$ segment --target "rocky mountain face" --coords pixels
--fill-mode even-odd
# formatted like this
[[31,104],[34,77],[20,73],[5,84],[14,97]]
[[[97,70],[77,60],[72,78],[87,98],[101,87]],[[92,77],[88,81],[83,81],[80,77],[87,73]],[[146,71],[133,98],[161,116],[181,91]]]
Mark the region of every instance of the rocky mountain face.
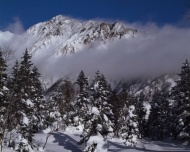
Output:
[[76,52],[81,50],[82,48],[86,46],[90,46],[93,42],[98,41],[104,42],[114,40],[112,39],[118,38],[118,39],[122,37],[133,37],[137,31],[126,27],[123,24],[116,22],[112,24],[103,22],[91,21],[80,21],[62,16],[63,15],[59,15],[55,17],[54,17],[50,20],[45,22],[39,23],[33,26],[27,30],[27,34],[36,39],[33,43],[28,49],[33,53],[34,53],[38,51],[51,49],[54,53],[59,54],[72,54]]
[[28,29],[25,33],[18,35],[8,32],[0,32],[0,46],[5,44],[17,50],[25,50],[26,48],[33,54],[40,52],[59,55],[65,55],[72,54],[85,48],[92,47],[93,42],[98,41],[105,43],[111,41],[115,39],[126,38],[134,37],[137,32],[138,31],[127,27],[123,24],[118,22],[113,23],[109,23],[97,21],[81,21],[63,16],[59,15],[47,21],[36,24]]

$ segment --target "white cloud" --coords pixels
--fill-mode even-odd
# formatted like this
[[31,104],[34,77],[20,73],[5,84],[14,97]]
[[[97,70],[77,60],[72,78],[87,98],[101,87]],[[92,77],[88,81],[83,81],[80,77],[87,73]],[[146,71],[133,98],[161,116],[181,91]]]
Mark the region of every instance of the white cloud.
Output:
[[[190,37],[190,28],[182,28],[170,25],[166,25],[162,27],[157,26],[155,23],[148,23],[144,25],[139,23],[129,24],[126,23],[126,26],[139,31],[145,31],[140,34],[134,38],[130,39],[124,39],[113,42],[102,47],[98,47],[97,49],[86,49],[79,52],[71,56],[62,56],[58,57],[52,56],[52,50],[47,50],[41,51],[35,56],[34,56],[33,60],[38,67],[43,76],[50,76],[55,80],[66,75],[77,76],[81,69],[85,71],[86,75],[93,76],[97,70],[109,77],[116,78],[123,78],[127,79],[142,76],[158,76],[162,74],[169,73],[180,73],[180,68],[185,59],[190,59],[190,47],[189,43]],[[11,48],[16,48],[18,56],[20,56],[27,46],[26,38],[22,36],[28,36],[23,34],[12,38],[8,43]],[[21,22],[17,19],[15,23],[9,25],[6,29],[11,29],[15,33],[19,33],[23,31]],[[101,45],[95,42],[93,46],[98,45]],[[47,54],[48,51],[50,54]]]
[[[178,73],[182,64],[186,58],[190,60],[190,48],[189,44],[190,36],[190,29],[184,28],[179,28],[171,25],[167,25],[163,27],[159,27],[154,24],[149,23],[144,26],[136,25],[140,29],[146,30],[147,34],[143,34],[131,39],[123,39],[113,43],[109,44],[105,47],[100,48],[91,50],[84,50],[71,56],[62,56],[58,58],[52,57],[46,60],[46,64],[40,64],[43,65],[38,67],[47,74],[53,77],[58,77],[71,74],[69,75],[76,76],[82,69],[88,75],[93,75],[98,69],[107,76],[115,78],[132,78],[142,76],[158,76],[162,74],[169,73]],[[43,63],[44,61],[40,62]]]

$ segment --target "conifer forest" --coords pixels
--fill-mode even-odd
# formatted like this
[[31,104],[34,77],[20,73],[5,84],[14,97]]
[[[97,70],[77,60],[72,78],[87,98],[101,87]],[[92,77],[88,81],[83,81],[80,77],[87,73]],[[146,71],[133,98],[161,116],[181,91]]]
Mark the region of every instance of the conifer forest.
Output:
[[[95,71],[94,77],[89,79],[82,70],[78,75],[77,80],[72,80],[66,77],[60,84],[59,80],[47,90],[42,87],[41,80],[41,76],[31,59],[32,57],[26,50],[19,61],[15,62],[11,68],[7,65],[4,54],[0,51],[0,145],[2,150],[6,138],[8,147],[15,146],[15,150],[21,152],[30,152],[37,146],[33,136],[39,132],[48,128],[50,129],[47,135],[45,143],[42,144],[44,149],[51,133],[66,129],[68,127],[75,127],[82,126],[82,131],[78,145],[84,145],[81,151],[88,152],[94,152],[102,143],[113,138],[121,138],[127,146],[135,147],[138,139],[148,139],[158,141],[168,139],[182,143],[190,144],[190,66],[188,60],[184,61],[179,72],[179,79],[177,79],[175,86],[171,87],[165,83],[160,87],[154,86],[154,88],[148,91],[144,90],[134,93],[126,83],[122,83],[120,88],[113,88],[106,77],[99,71]],[[16,144],[12,139],[15,134],[19,136]]]

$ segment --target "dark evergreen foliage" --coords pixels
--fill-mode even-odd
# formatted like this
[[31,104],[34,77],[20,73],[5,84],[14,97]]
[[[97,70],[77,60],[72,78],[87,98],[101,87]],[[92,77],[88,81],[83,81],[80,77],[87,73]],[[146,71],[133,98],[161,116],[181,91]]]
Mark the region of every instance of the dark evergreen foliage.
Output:
[[147,117],[147,110],[144,105],[145,104],[149,101],[148,100],[143,92],[142,91],[138,97],[137,95],[136,111],[138,117],[137,118],[138,120],[139,134],[138,138],[143,138],[148,136],[148,124],[147,124],[149,117]]
[[148,122],[148,127],[149,137],[155,140],[162,140],[170,135],[167,134],[169,133],[168,126],[168,119],[169,105],[169,101],[168,99],[169,95],[163,88],[161,92],[158,88],[156,88],[152,99],[151,105],[151,109],[150,116]]
[[3,58],[1,50],[0,53],[0,147],[2,151],[2,146],[3,138],[5,133],[6,125],[7,127],[8,114],[7,110],[8,110],[7,108],[9,104],[9,98],[8,100],[9,94],[9,89],[7,87],[7,75],[6,71],[7,67],[5,60]]
[[26,149],[26,145],[30,146],[30,148],[34,148],[34,143],[33,136],[35,132],[40,131],[38,130],[42,127],[43,119],[43,115],[42,115],[44,110],[43,101],[44,103],[42,92],[42,88],[41,84],[39,80],[40,76],[36,67],[33,67],[33,65],[31,61],[31,57],[28,52],[27,49],[21,59],[21,63],[16,62],[15,67],[14,65],[12,76],[9,84],[11,87],[11,92],[10,101],[14,104],[15,108],[11,110],[10,120],[12,120],[16,115],[16,120],[12,121],[14,122],[13,126],[16,125],[18,129],[17,128],[17,132],[21,135],[21,139],[20,141],[21,143],[19,147],[24,146],[22,149]]
[[86,77],[85,76],[83,71],[81,71],[77,79],[76,84],[78,84],[79,88],[80,88],[79,93],[76,98],[75,107],[76,109],[75,120],[76,118],[75,123],[77,125],[85,123],[83,122],[86,116],[86,112],[89,111],[89,96],[87,90],[88,92],[88,81]]
[[189,134],[190,128],[190,66],[187,60],[186,61],[181,68],[181,73],[179,74],[180,78],[177,82],[177,85],[173,88],[172,93],[173,104],[172,111],[173,124],[172,125],[173,135],[175,139],[178,139],[182,141],[190,142],[190,138]]

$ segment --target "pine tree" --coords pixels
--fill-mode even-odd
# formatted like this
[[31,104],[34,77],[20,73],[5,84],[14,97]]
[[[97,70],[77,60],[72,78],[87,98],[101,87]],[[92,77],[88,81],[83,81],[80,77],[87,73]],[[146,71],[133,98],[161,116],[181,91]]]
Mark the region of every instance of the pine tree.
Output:
[[104,75],[100,75],[99,72],[97,72],[95,77],[95,81],[93,91],[94,91],[92,95],[92,103],[93,107],[96,107],[100,112],[100,120],[103,121],[101,124],[103,128],[102,129],[102,133],[100,133],[103,137],[105,134],[105,136],[109,135],[107,134],[111,132],[114,130],[112,130],[114,126],[113,125],[113,116],[112,107],[110,102],[111,92],[110,87],[107,83],[105,78]]
[[78,84],[80,88],[78,96],[76,97],[76,101],[75,106],[77,111],[76,114],[75,118],[77,122],[77,125],[82,124],[83,124],[83,120],[85,119],[86,113],[88,111],[89,107],[89,102],[87,90],[88,85],[88,81],[86,77],[85,76],[83,71],[81,71],[77,79],[76,84]]
[[190,130],[190,66],[188,62],[188,60],[186,60],[186,61],[182,67],[181,68],[181,73],[179,74],[180,78],[177,82],[177,85],[173,88],[171,97],[173,100],[173,105],[172,109],[173,117],[173,122],[172,126],[173,130],[173,135],[176,140],[176,138],[182,141],[189,142],[190,142],[190,138],[189,134]]
[[126,116],[123,116],[123,122],[124,122],[121,127],[121,136],[124,140],[124,143],[129,146],[135,146],[135,144],[136,144],[139,132],[138,127],[137,115],[135,113],[135,107],[134,105],[130,105],[127,109],[127,111]]
[[139,136],[138,138],[143,138],[147,136],[148,129],[146,128],[148,127],[147,124],[149,117],[149,110],[150,104],[148,102],[148,98],[147,100],[143,92],[141,92],[137,98],[136,108],[137,116],[138,116]]
[[124,118],[126,114],[126,107],[128,106],[129,102],[128,97],[129,99],[129,95],[130,96],[125,87],[123,87],[121,91],[117,94],[116,95],[116,91],[113,91],[111,95],[110,102],[111,100],[112,109],[114,116],[114,133],[116,137],[120,137],[120,133],[122,124],[123,124]]
[[114,122],[113,120],[114,124],[115,127],[114,128],[114,133],[116,137],[119,137],[118,131],[120,126],[120,122],[117,120],[120,120],[122,112],[121,112],[123,108],[123,106],[122,102],[120,102],[118,95],[115,90],[112,92],[112,94],[110,100],[110,102],[112,106],[112,110],[114,117]]
[[150,116],[148,122],[149,137],[156,140],[162,140],[167,137],[168,137],[168,120],[169,102],[168,100],[169,94],[165,89],[162,88],[160,91],[157,87],[154,92],[151,104],[151,109]]
[[64,106],[65,103],[63,95],[61,92],[55,92],[51,95],[50,100],[47,104],[47,108],[46,108],[48,115],[47,113],[46,121],[46,125],[51,127],[53,131],[57,131],[61,128],[64,123],[67,123],[64,120],[65,111],[64,110],[65,107]]
[[9,104],[8,96],[9,92],[9,89],[7,87],[7,79],[6,68],[7,68],[5,60],[4,60],[1,51],[0,54],[0,145],[1,147],[0,148],[2,152],[2,144],[5,132],[5,130],[7,126],[8,110],[7,108]]
[[32,144],[34,143],[33,136],[34,136],[33,131],[34,133],[32,122],[33,117],[34,103],[32,103],[31,99],[33,83],[31,75],[31,70],[32,66],[31,57],[28,52],[27,50],[26,50],[22,58],[20,65],[19,72],[18,70],[19,76],[19,81],[18,79],[20,97],[19,102],[20,110],[19,108],[22,119],[19,121],[20,125],[18,132],[20,133],[21,137],[19,145],[19,150],[21,149],[25,149],[29,146],[31,148],[33,148],[34,145]]
[[110,90],[109,86],[106,81],[104,76],[103,75],[101,76],[99,72],[97,72],[92,86],[92,93],[91,102],[92,106],[91,110],[87,113],[85,121],[84,128],[83,132],[81,136],[81,141],[80,139],[79,144],[86,143],[86,147],[85,147],[84,151],[89,152],[96,149],[98,146],[99,148],[100,143],[98,143],[97,138],[101,139],[103,143],[102,144],[106,143],[106,140],[108,136],[113,136],[113,124],[112,119],[113,121],[113,115],[111,105],[109,100],[110,94]]
[[78,76],[76,83],[77,84],[78,84],[80,88],[80,92],[81,92],[85,91],[87,86],[88,86],[88,80],[85,76],[84,72],[82,70]]
[[9,105],[8,122],[8,129],[10,133],[9,141],[9,145],[10,144],[12,133],[10,132],[13,132],[19,128],[19,124],[21,119],[22,119],[22,115],[20,109],[20,104],[19,104],[21,99],[20,96],[20,87],[19,80],[20,78],[18,73],[19,69],[19,64],[17,60],[15,63],[15,64],[12,69],[12,72],[9,79],[8,84],[9,89],[10,87],[9,99],[10,103]]
[[31,72],[32,86],[31,85],[32,90],[31,95],[31,100],[34,105],[33,112],[33,117],[32,119],[33,129],[36,133],[37,132],[40,130],[43,125],[43,123],[45,120],[44,114],[45,108],[44,106],[45,102],[45,98],[44,100],[42,85],[40,81],[40,77],[41,77],[40,73],[39,73],[37,68],[34,66]]
[[18,150],[25,149],[33,149],[34,145],[34,141],[33,137],[35,132],[39,130],[42,120],[43,103],[42,88],[39,79],[40,74],[38,72],[36,67],[33,67],[33,65],[31,61],[31,54],[30,56],[27,50],[26,50],[22,58],[21,59],[21,63],[14,76],[17,77],[12,79],[16,81],[17,82],[11,82],[16,85],[14,94],[18,106],[18,110],[16,114],[17,115],[19,115],[20,120],[18,120],[20,125],[19,126],[18,132],[21,136],[21,137]]
[[136,140],[139,136],[139,129],[138,120],[138,116],[136,113],[135,107],[137,103],[136,98],[128,91],[124,89],[121,94],[122,95],[120,98],[124,97],[125,101],[122,102],[122,106],[120,109],[120,116],[118,119],[118,124],[116,127],[117,136],[122,138],[125,141],[123,142],[129,146],[135,146],[136,142]]

